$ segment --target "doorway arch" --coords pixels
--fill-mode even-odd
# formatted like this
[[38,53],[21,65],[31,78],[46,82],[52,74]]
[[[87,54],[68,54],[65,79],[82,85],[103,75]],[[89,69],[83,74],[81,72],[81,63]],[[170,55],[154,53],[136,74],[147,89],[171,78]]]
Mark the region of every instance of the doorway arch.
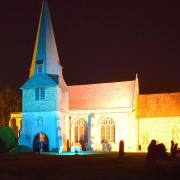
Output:
[[35,135],[33,143],[33,152],[41,152],[39,151],[44,152],[48,152],[49,150],[49,140],[46,134],[44,133],[39,133]]

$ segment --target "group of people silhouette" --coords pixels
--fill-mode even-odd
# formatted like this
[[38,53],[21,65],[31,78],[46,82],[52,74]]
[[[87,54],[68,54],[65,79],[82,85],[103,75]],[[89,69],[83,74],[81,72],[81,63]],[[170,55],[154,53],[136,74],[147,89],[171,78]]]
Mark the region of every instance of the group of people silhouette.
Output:
[[[150,143],[147,150],[148,150],[147,157],[147,164],[150,165],[154,165],[156,162],[156,160],[163,159],[167,159],[169,158],[167,152],[166,153],[166,148],[164,144],[163,143],[157,144],[156,140],[153,139]],[[170,157],[176,157],[176,155],[179,151],[180,152],[178,149],[178,145],[176,142],[175,144],[173,140],[171,142],[170,154],[171,153]]]

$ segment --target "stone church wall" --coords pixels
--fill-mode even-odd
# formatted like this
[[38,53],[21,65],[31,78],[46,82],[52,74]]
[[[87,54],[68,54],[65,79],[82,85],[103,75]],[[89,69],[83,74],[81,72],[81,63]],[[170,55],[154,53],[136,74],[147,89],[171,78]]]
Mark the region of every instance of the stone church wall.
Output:
[[20,135],[19,144],[21,145],[25,145],[31,148],[32,148],[33,145],[34,137],[38,134],[42,132],[43,133],[48,137],[49,143],[49,148],[50,150],[57,149],[62,145],[62,127],[60,128],[61,117],[59,112],[57,111],[53,111],[49,112],[39,112],[27,113],[23,113],[22,127],[20,131]]
[[25,112],[29,112],[46,111],[56,111],[58,110],[57,101],[58,100],[57,95],[57,87],[49,87],[45,88],[45,99],[43,100],[36,101],[35,98],[35,89],[24,89],[23,92],[23,110],[21,111]]
[[62,88],[58,88],[58,103],[59,111],[64,113],[67,114],[69,110],[69,95],[67,91]]
[[106,110],[94,110],[92,111],[84,110],[71,111],[71,140],[73,143],[74,139],[74,123],[79,119],[83,119],[88,123],[90,117],[90,122],[91,126],[89,130],[90,132],[90,146],[91,146],[93,150],[101,151],[102,149],[101,134],[101,122],[107,118],[108,118],[112,119],[115,125],[115,142],[111,144],[111,150],[116,151],[118,151],[119,146],[119,142],[120,140],[124,140],[125,144],[125,150],[128,151],[135,151],[137,147],[136,122],[136,120],[131,112],[129,108],[128,107],[125,111],[121,109],[121,110],[117,109],[113,110],[112,109]]

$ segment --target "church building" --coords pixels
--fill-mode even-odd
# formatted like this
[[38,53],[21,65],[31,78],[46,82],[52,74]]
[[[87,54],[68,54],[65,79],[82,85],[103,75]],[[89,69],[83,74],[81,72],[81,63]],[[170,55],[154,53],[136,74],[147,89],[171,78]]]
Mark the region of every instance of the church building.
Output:
[[88,150],[101,151],[109,149],[116,152],[119,148],[119,141],[123,139],[126,152],[146,151],[148,145],[152,139],[156,139],[160,143],[164,143],[168,151],[171,139],[180,144],[180,92],[174,93],[151,94],[139,95],[139,87],[138,76],[134,74],[134,79],[122,82],[103,83],[95,84],[78,85],[68,86],[63,77],[61,62],[59,58],[54,35],[53,28],[47,2],[46,0],[43,3],[38,27],[32,62],[29,75],[29,79],[21,86],[22,92],[22,114],[12,114],[10,122],[11,127],[14,120],[18,126],[18,130],[19,144],[27,146],[36,151],[39,140],[42,139],[45,143],[44,150],[55,151],[61,149],[65,150]]

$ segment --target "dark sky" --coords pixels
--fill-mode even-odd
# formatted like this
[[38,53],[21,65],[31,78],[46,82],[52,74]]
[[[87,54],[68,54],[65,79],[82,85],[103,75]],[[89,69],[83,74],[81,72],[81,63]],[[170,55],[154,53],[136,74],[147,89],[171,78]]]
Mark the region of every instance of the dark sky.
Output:
[[[135,79],[135,73],[137,72],[139,76],[140,88],[140,93],[152,93],[180,91],[180,10],[179,6],[173,5],[166,2],[162,4],[132,4],[128,1],[124,4],[113,1],[100,1],[76,0],[72,1],[62,0],[49,0],[49,6],[53,23],[59,54],[61,58],[61,63],[64,68],[64,78],[68,85],[93,83],[123,81]],[[11,1],[1,2],[0,9],[0,87],[7,85],[15,88],[19,88],[24,83],[28,77],[33,51],[35,39],[41,6],[41,0],[20,0],[16,1]]]

